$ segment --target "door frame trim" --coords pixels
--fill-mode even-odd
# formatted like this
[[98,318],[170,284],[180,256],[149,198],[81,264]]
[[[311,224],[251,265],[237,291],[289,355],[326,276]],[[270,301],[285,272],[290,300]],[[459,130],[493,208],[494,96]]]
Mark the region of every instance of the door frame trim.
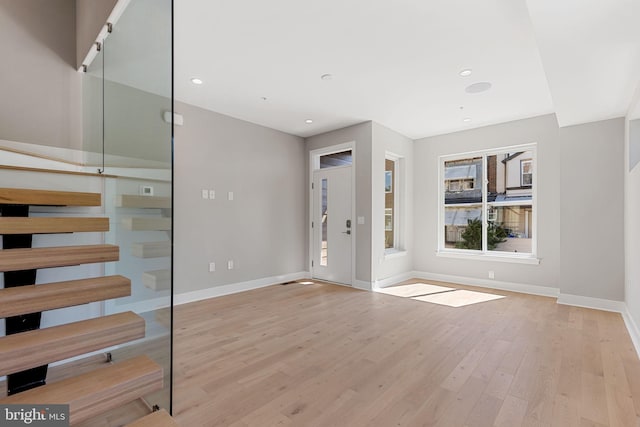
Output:
[[[343,143],[325,147],[309,151],[308,178],[307,188],[309,192],[308,203],[307,227],[308,229],[308,271],[313,279],[313,269],[312,265],[313,255],[313,229],[311,226],[313,219],[313,191],[311,188],[313,181],[315,171],[319,169],[320,156],[348,150],[352,150],[351,181],[352,189],[351,196],[352,236],[351,242],[352,246],[351,251],[351,283],[345,284],[353,287],[356,282],[356,253],[357,233],[356,200],[356,141],[350,141]],[[343,166],[335,166],[338,168]]]

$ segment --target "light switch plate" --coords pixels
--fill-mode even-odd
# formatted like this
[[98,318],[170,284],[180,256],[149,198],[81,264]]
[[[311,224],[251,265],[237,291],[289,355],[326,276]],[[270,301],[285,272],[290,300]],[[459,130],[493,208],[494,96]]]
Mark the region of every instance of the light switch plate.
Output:
[[231,190],[229,193],[228,191],[228,200],[230,201],[234,200],[234,194]]
[[203,189],[202,192],[202,198],[204,199],[208,199],[209,197],[209,191],[205,189]]
[[209,272],[215,272],[215,262],[210,262],[209,265]]
[[140,195],[149,196],[153,196],[154,192],[153,190],[154,190],[153,186],[149,186],[141,185],[139,190],[140,194]]
[[358,225],[362,225],[365,224],[365,217],[363,216],[358,216],[357,219],[357,223]]
[[214,198],[215,200],[215,190],[209,190],[209,199],[213,200]]

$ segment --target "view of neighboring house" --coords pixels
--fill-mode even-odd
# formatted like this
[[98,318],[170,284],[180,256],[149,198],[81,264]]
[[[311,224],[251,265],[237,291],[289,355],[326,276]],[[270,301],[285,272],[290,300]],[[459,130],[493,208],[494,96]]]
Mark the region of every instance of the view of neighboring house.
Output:
[[[463,236],[470,224],[475,221],[482,223],[483,219],[482,212],[486,209],[486,219],[489,230],[500,230],[504,236],[498,244],[488,250],[530,253],[533,228],[533,151],[517,151],[448,161],[444,162],[444,224],[445,228],[444,239],[446,248],[468,249],[462,244],[466,241]],[[486,164],[486,201],[483,201],[483,192],[482,183],[485,178],[483,164]]]
[[394,231],[396,218],[394,213],[396,196],[395,191],[395,161],[386,158],[385,163],[385,249],[389,249],[394,247],[395,239],[395,233]]

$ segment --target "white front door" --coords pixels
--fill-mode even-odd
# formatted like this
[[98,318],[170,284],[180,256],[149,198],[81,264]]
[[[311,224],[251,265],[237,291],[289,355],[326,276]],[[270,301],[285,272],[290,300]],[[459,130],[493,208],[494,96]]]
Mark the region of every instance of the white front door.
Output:
[[352,207],[351,166],[321,169],[314,172],[313,183],[313,248],[312,277],[319,279],[338,283],[351,285],[352,265]]

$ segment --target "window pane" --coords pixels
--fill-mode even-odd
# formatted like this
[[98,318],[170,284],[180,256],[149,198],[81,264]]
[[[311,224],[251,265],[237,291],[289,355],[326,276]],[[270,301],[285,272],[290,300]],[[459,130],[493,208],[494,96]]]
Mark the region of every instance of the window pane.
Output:
[[521,180],[522,186],[531,186],[532,184],[532,176],[533,172],[532,165],[532,160],[522,160],[521,163],[521,175],[522,173]]
[[[444,241],[440,243],[442,249],[460,249],[493,251],[494,252],[532,254],[535,247],[533,224],[534,205],[533,194],[533,175],[535,171],[534,159],[535,147],[523,147],[523,151],[493,151],[442,163],[444,195],[444,223],[439,225],[440,229],[444,226]],[[482,223],[483,215],[487,215],[485,224]]]
[[488,203],[495,202],[518,201],[531,201],[533,192],[532,185],[533,168],[532,151],[523,151],[519,152],[508,152],[487,156],[487,199]]
[[321,219],[322,226],[321,228],[322,236],[321,243],[321,247],[320,266],[328,266],[328,249],[327,230],[328,222],[327,189],[328,191],[327,178],[321,180],[321,185],[322,189],[321,194],[322,199],[321,201],[322,205],[321,210],[322,214]]
[[482,205],[471,205],[462,207],[445,207],[445,247],[448,248],[482,250]]
[[445,162],[444,176],[445,204],[476,203],[482,202],[482,188],[480,184],[483,178],[483,167],[482,157],[475,157],[464,159]]
[[396,162],[389,159],[385,159],[385,249],[394,248],[395,244],[394,224],[395,218],[395,206]]
[[352,151],[347,149],[346,151],[324,155],[320,156],[320,169],[341,166],[347,166],[352,165],[353,161],[352,156]]
[[488,226],[487,235],[488,240],[487,245],[489,250],[494,251],[528,253],[532,253],[532,235],[533,231],[532,226],[533,212],[532,205],[527,205],[523,206],[490,206],[487,213]]
[[393,231],[393,213],[392,209],[389,209],[385,208],[385,231]]

